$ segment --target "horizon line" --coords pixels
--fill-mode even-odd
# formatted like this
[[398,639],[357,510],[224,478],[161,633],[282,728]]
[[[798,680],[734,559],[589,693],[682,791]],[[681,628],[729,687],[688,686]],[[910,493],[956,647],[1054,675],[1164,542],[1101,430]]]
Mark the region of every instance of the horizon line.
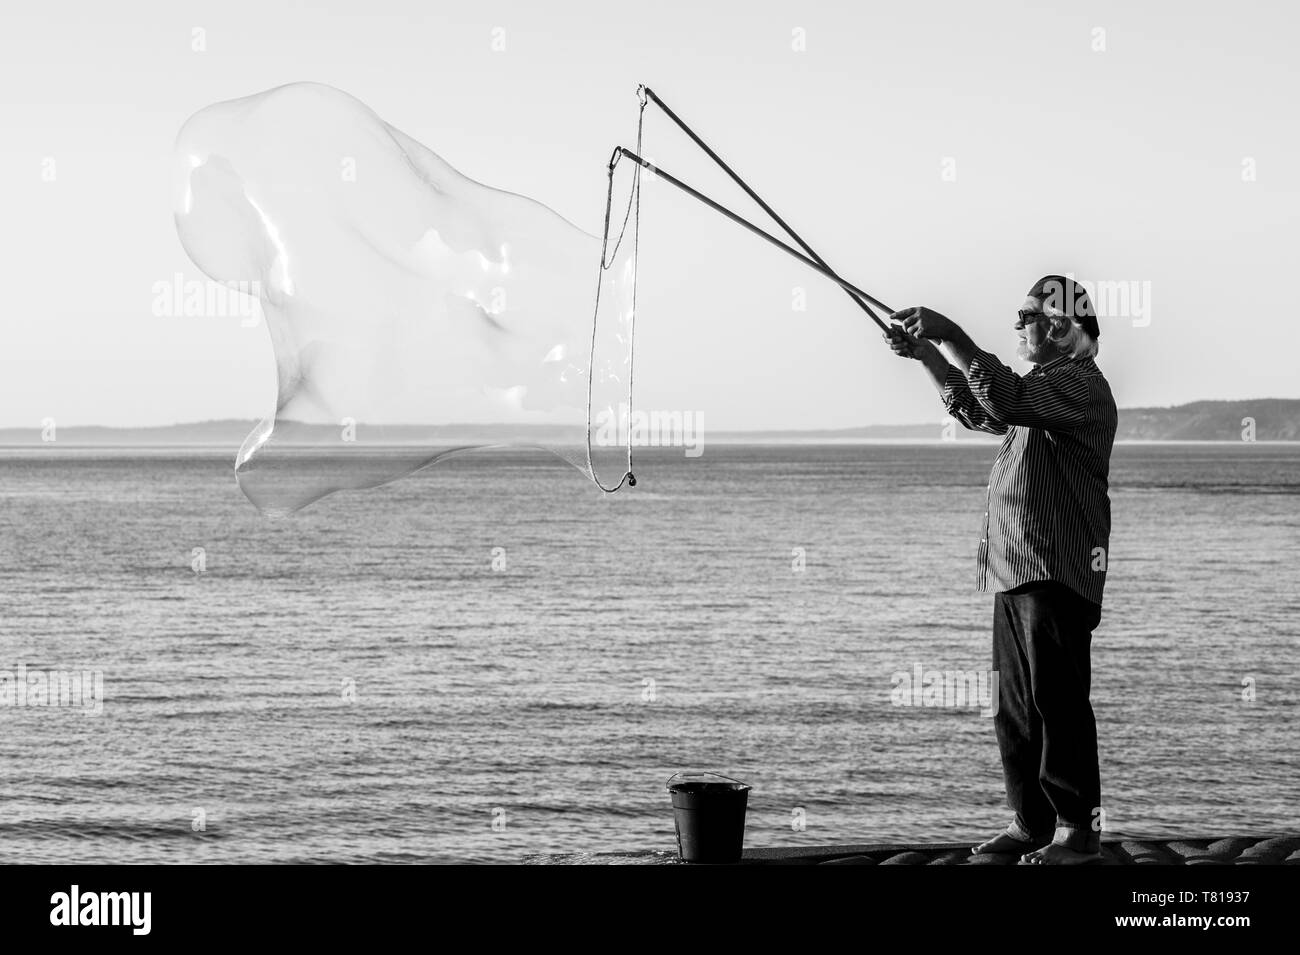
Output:
[[[264,421],[264,417],[225,417],[180,421],[164,424],[55,424],[61,429],[140,430],[157,430],[234,424],[254,426]],[[585,423],[525,422],[458,422],[432,423],[408,422],[359,422],[356,427],[379,428],[585,428]],[[931,427],[940,422],[925,421],[896,423],[869,423],[830,428],[806,428],[783,426],[733,427],[717,430],[714,434],[741,434],[798,433],[817,434],[836,433],[873,428]],[[1116,408],[1118,412],[1171,411],[1198,405],[1223,405],[1272,402],[1300,402],[1300,397],[1261,397],[1229,399],[1198,399],[1173,405],[1151,405]],[[44,424],[0,425],[0,432],[17,431],[41,431]],[[337,427],[335,423],[297,421],[288,419],[277,423],[313,427]],[[696,410],[675,409],[668,414],[702,414]],[[663,409],[645,409],[645,413],[665,413]]]

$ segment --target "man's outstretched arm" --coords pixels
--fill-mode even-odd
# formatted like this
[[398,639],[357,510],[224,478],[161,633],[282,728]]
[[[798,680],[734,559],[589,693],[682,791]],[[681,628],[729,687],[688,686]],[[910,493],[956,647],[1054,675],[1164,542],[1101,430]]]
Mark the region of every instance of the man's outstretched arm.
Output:
[[900,322],[908,335],[941,341],[951,356],[953,364],[965,377],[970,393],[978,404],[989,416],[1005,424],[1063,431],[1086,421],[1089,404],[1089,390],[1086,382],[1075,376],[1020,376],[1004,365],[991,353],[980,349],[957,324],[930,309],[918,307],[895,312],[890,319]]
[[948,362],[938,348],[929,341],[912,338],[901,332],[897,326],[891,326],[890,332],[885,336],[896,354],[920,361],[935,385],[950,415],[968,429],[999,435],[1007,433],[1007,425],[991,416],[974,397],[962,372]]

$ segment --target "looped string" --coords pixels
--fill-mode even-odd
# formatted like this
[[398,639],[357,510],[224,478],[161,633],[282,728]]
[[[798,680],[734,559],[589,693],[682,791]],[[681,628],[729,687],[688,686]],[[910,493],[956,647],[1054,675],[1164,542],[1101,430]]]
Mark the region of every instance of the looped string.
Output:
[[[622,153],[616,148],[607,167],[608,182],[600,265],[598,274],[592,326],[592,338],[588,369],[587,425],[586,446],[588,472],[594,483],[604,492],[613,493],[624,485],[635,486],[636,480],[632,470],[632,441],[630,424],[632,412],[638,254],[639,250],[639,214],[641,167],[633,163],[633,178],[627,207],[613,250],[609,251],[615,169]],[[600,295],[605,273],[612,267],[626,233],[629,221],[632,221],[632,295],[628,345],[628,383],[627,406],[629,419],[625,471],[616,485],[608,486],[602,483],[596,470],[592,450],[592,417],[595,375],[595,357],[599,325]],[[636,138],[638,155],[642,145],[644,114],[647,103],[644,85],[638,88],[639,107]]]

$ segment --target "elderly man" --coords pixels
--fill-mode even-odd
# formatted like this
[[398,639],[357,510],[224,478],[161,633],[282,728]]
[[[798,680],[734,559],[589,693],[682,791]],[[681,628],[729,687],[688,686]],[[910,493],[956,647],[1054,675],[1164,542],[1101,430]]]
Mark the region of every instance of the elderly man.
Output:
[[1099,859],[1100,784],[1095,720],[1089,700],[1091,636],[1100,619],[1110,533],[1109,463],[1118,417],[1109,385],[1094,361],[1100,331],[1086,290],[1065,276],[1046,276],[1031,288],[1014,325],[1020,340],[1018,356],[1034,366],[1022,377],[980,348],[952,320],[921,306],[896,312],[887,338],[896,354],[919,360],[932,378],[951,416],[969,429],[1005,436],[993,465],[978,557],[977,589],[994,592],[993,667],[999,674],[999,702],[995,722],[1009,807],[1016,813],[1006,830],[971,850],[975,853],[1017,853],[1026,864],[1079,864]]

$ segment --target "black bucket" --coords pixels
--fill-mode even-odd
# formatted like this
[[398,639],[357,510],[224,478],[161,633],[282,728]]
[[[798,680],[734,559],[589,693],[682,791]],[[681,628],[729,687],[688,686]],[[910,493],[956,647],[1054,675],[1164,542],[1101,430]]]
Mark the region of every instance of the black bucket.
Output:
[[752,787],[739,781],[714,773],[679,773],[669,778],[667,790],[671,794],[680,859],[687,863],[718,864],[734,864],[739,862],[742,855],[748,794]]

